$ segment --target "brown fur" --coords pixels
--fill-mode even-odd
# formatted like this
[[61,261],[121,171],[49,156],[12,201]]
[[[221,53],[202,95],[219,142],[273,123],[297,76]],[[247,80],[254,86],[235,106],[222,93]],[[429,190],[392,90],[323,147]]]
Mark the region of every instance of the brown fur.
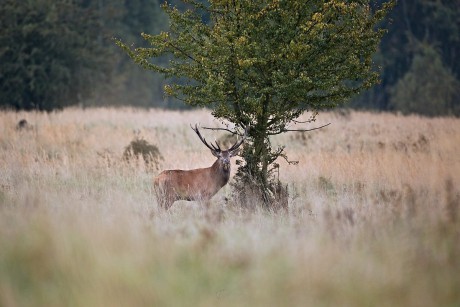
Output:
[[218,158],[211,167],[189,170],[165,170],[156,177],[153,182],[155,195],[160,206],[168,210],[176,200],[200,201],[207,201],[219,191],[228,182],[230,175],[230,158],[235,155],[239,147],[243,142],[246,137],[246,131],[242,139],[234,144],[227,150],[221,150],[218,144],[214,145],[209,145],[201,135],[196,125],[194,130],[202,142],[210,149],[212,154]]
[[189,170],[166,170],[159,174],[154,180],[154,189],[158,202],[162,208],[169,209],[175,201],[180,200],[197,201],[208,200],[213,196],[228,182],[230,174],[230,164],[227,170],[224,169],[224,164],[219,157],[211,167]]

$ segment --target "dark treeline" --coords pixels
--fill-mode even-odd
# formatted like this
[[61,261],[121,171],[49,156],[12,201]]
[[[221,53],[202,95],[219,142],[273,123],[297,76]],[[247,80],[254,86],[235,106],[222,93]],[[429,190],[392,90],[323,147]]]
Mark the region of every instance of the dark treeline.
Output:
[[[430,116],[443,115],[451,115],[460,116],[460,0],[398,0],[397,4],[386,20],[384,27],[388,29],[388,33],[382,39],[379,52],[375,55],[375,61],[382,69],[381,84],[373,88],[351,102],[351,106],[371,109],[400,111],[404,113],[417,113]],[[378,0],[375,5],[379,5],[384,1]]]
[[120,37],[140,47],[145,43],[140,36],[141,32],[156,32],[166,28],[168,21],[160,6],[160,0],[28,0],[24,1],[8,0],[1,0],[0,11],[0,106],[28,110],[32,109],[49,110],[77,104],[85,106],[98,105],[164,106],[162,90],[164,79],[144,70],[132,62],[112,41],[112,37]]
[[[160,76],[140,68],[113,44],[112,37],[117,37],[136,46],[142,46],[146,44],[140,36],[140,32],[155,33],[168,28],[168,21],[160,6],[161,0],[28,0],[24,1],[1,0],[0,9],[0,107],[28,110],[32,109],[49,110],[77,104],[84,106],[121,105],[172,107],[186,107],[181,103],[165,100],[163,93],[164,79]],[[381,84],[353,99],[349,105],[356,108],[398,111],[405,113],[417,113],[430,116],[443,115],[460,115],[460,0],[399,0],[383,26],[389,30],[381,43],[379,52],[375,56],[375,61],[382,71]],[[168,1],[182,9],[186,6],[180,0]],[[372,5],[380,6],[383,0],[377,0]]]

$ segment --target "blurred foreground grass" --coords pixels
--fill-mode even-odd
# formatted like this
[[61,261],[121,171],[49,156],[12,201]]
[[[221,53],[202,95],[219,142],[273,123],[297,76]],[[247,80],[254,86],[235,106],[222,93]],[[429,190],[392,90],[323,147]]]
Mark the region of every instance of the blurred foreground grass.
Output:
[[[326,112],[320,120],[334,122],[331,127],[317,133],[289,135],[274,139],[274,143],[286,144],[289,158],[300,160],[299,166],[281,165],[281,179],[289,185],[290,196],[289,213],[272,214],[256,208],[251,211],[242,210],[230,200],[230,186],[214,196],[212,208],[207,212],[200,203],[177,202],[168,213],[158,210],[151,189],[152,170],[140,159],[135,163],[127,163],[122,157],[124,149],[140,130],[144,138],[157,146],[164,158],[162,168],[189,168],[209,166],[214,160],[188,127],[190,123],[215,124],[206,111],[180,112],[103,109],[83,110],[69,109],[59,113],[0,113],[0,248],[0,306],[354,306],[460,306],[460,197],[458,185],[460,176],[460,120],[447,118],[429,119],[381,114],[352,113],[346,116]],[[14,126],[23,117],[34,126],[26,131],[17,131]]]

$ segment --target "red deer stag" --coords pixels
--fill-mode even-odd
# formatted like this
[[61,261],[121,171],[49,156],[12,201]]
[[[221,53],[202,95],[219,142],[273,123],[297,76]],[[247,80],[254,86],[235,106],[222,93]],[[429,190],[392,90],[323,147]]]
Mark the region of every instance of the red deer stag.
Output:
[[222,150],[216,141],[216,146],[207,143],[200,133],[196,124],[193,129],[205,146],[209,148],[211,152],[217,159],[211,167],[189,170],[166,170],[160,173],[154,180],[154,191],[159,205],[167,210],[171,207],[174,202],[178,200],[183,200],[192,201],[203,200],[207,201],[213,196],[228,182],[230,175],[230,158],[237,154],[238,149],[245,139],[247,135],[246,131],[242,138],[226,150]]

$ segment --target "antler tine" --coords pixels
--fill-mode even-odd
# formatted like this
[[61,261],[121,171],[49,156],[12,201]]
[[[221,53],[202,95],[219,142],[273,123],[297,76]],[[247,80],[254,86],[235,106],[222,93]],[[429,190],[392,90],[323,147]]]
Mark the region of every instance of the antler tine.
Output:
[[231,146],[228,150],[229,151],[233,151],[239,148],[246,138],[247,137],[248,127],[246,127],[245,130],[244,134],[241,139]]
[[212,151],[219,152],[221,151],[220,148],[216,148],[212,143],[209,145],[199,131],[199,130],[196,123],[195,126],[195,127],[191,126],[192,130],[194,130],[204,145],[210,149]]
[[[215,140],[215,144],[216,144],[218,150],[221,151],[221,149],[217,141],[218,140]],[[213,145],[212,142],[211,145]]]

